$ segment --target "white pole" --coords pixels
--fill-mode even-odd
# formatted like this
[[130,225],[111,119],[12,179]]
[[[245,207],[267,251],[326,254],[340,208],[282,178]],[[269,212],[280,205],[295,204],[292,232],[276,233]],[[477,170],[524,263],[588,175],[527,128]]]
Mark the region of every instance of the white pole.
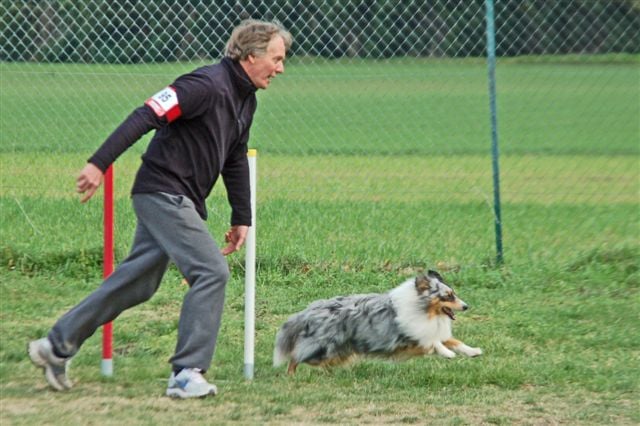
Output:
[[101,361],[101,374],[106,377],[112,377],[113,375],[113,359],[104,359],[104,357]]
[[246,379],[252,380],[254,375],[254,357],[255,335],[255,280],[256,258],[256,188],[257,180],[256,176],[257,170],[257,150],[251,148],[248,152],[248,158],[250,177],[252,224],[253,225],[249,228],[245,243],[246,250],[245,267],[245,299],[244,322],[245,326],[244,357],[244,374]]

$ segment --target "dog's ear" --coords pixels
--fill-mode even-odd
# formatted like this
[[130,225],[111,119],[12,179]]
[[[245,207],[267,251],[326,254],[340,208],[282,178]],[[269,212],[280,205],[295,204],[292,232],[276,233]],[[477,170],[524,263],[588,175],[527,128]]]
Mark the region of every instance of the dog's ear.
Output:
[[438,272],[433,270],[429,270],[427,273],[427,277],[434,279],[436,279],[443,283],[445,282],[443,278]]
[[429,292],[430,286],[430,281],[427,275],[420,275],[416,277],[415,282],[415,286],[418,294],[421,295],[425,292]]

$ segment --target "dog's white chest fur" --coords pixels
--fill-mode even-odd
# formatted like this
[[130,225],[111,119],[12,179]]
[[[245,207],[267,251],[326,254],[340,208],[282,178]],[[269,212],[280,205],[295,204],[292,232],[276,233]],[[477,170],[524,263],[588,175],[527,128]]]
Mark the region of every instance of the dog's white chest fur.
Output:
[[437,343],[445,341],[452,338],[452,321],[448,316],[439,315],[429,318],[423,302],[416,296],[415,280],[408,280],[389,293],[397,313],[397,323],[401,330],[408,336],[417,341],[423,348],[431,348]]

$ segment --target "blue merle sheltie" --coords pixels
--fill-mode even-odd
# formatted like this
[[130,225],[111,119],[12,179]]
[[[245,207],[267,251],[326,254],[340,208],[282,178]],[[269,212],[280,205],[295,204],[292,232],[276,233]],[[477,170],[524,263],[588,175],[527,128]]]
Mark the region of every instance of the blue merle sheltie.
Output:
[[455,318],[455,312],[468,310],[468,305],[460,299],[437,272],[431,270],[405,282],[386,293],[343,296],[313,302],[304,310],[291,316],[281,327],[276,336],[273,363],[276,368],[288,360],[288,374],[294,374],[299,363],[326,367],[341,364],[359,356],[373,355],[399,360],[434,352],[447,358],[453,358],[456,352],[472,357],[482,355],[482,349],[470,347],[452,337],[452,322]]

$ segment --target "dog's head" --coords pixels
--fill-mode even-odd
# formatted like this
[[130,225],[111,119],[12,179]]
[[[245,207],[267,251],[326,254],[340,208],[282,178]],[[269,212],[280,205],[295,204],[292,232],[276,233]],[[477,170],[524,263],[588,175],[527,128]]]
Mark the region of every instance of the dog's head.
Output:
[[429,318],[438,315],[447,315],[451,320],[455,320],[455,312],[467,310],[469,305],[456,296],[455,292],[446,284],[440,274],[435,271],[430,270],[426,273],[415,278],[415,286],[419,296],[427,301],[427,305],[426,310]]

